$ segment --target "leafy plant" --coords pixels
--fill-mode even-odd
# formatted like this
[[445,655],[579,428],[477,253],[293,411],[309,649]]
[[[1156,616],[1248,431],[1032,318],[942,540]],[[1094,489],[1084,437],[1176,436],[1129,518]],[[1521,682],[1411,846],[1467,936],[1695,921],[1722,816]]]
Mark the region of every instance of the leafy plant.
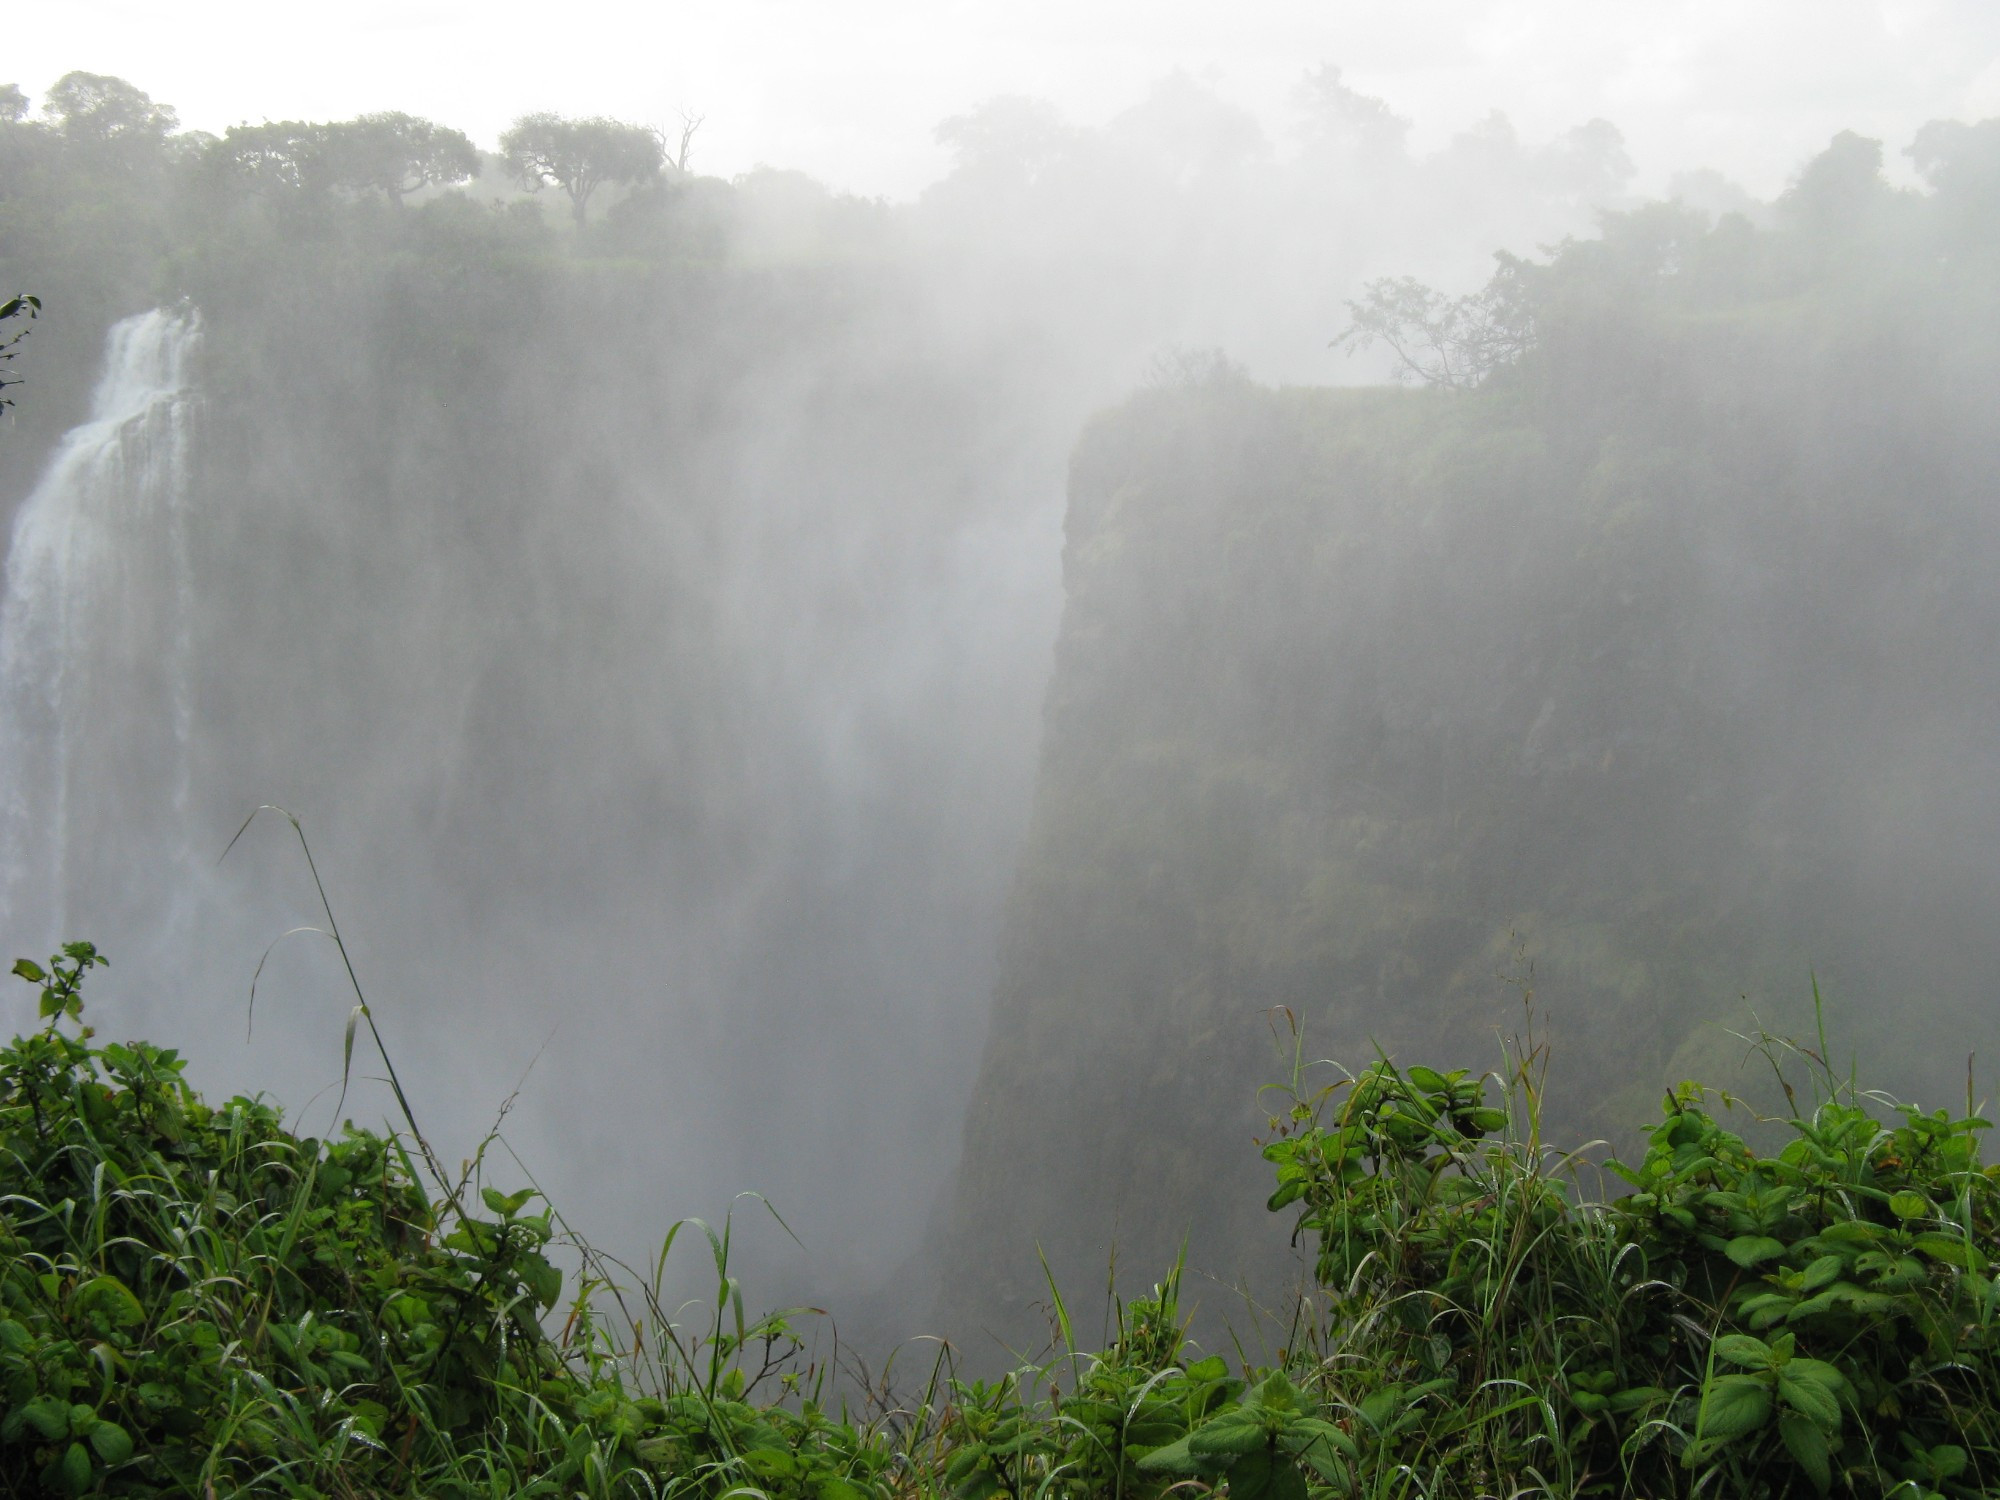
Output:
[[[1278,1171],[1272,1208],[1300,1206],[1299,1231],[1314,1235],[1328,1305],[1326,1386],[1362,1411],[1383,1392],[1432,1375],[1424,1420],[1386,1428],[1372,1464],[1434,1475],[1438,1493],[1475,1493],[1449,1473],[1537,1477],[1565,1493],[1883,1494],[1986,1494],[2000,1476],[2000,1349],[1990,1248],[2000,1227],[2000,1175],[1978,1160],[1979,1116],[1931,1112],[1862,1092],[1825,1066],[1826,1050],[1758,1037],[1792,1110],[1775,1121],[1792,1139],[1766,1156],[1709,1112],[1710,1091],[1687,1083],[1670,1094],[1638,1164],[1604,1164],[1630,1191],[1608,1203],[1581,1191],[1582,1160],[1540,1149],[1537,1053],[1506,1074],[1507,1110],[1485,1104],[1486,1081],[1382,1062],[1313,1096],[1298,1095],[1264,1153]],[[1792,1056],[1811,1066],[1816,1103],[1804,1110],[1780,1063]]]
[[[141,1042],[100,1045],[83,1021],[83,981],[104,957],[75,942],[13,972],[38,989],[41,1028],[0,1051],[0,1495],[493,1495],[795,1500],[1149,1500],[1212,1493],[1234,1500],[1337,1500],[1351,1496],[1891,1495],[1897,1500],[1959,1500],[1993,1492],[2000,1469],[1999,1172],[1980,1161],[1981,1117],[1926,1111],[1857,1090],[1811,1049],[1763,1037],[1789,1109],[1732,1131],[1719,1113],[1742,1105],[1689,1082],[1672,1091],[1637,1163],[1604,1162],[1622,1197],[1591,1193],[1586,1159],[1541,1145],[1545,1049],[1517,1047],[1498,1076],[1377,1063],[1314,1092],[1295,1084],[1263,1153],[1278,1175],[1271,1202],[1314,1238],[1320,1290],[1303,1303],[1277,1366],[1236,1368],[1190,1343],[1179,1262],[1148,1294],[1120,1305],[1107,1347],[1086,1351],[1051,1280],[1058,1353],[993,1380],[961,1379],[944,1356],[914,1405],[878,1393],[871,1418],[852,1416],[798,1329],[804,1308],[751,1318],[731,1268],[731,1224],[676,1223],[651,1270],[639,1275],[578,1241],[535,1188],[504,1189],[478,1177],[426,1183],[424,1143],[347,1127],[332,1141],[297,1137],[261,1099],[210,1107],[188,1087],[179,1054]],[[667,1260],[688,1230],[711,1258],[713,1299],[668,1307]],[[1812,1069],[1807,1106],[1779,1066],[1797,1057]],[[581,1265],[562,1316],[565,1253]]]
[[404,1141],[349,1126],[333,1141],[294,1136],[265,1101],[241,1098],[210,1108],[186,1084],[179,1054],[138,1042],[100,1046],[82,1022],[82,978],[103,956],[76,942],[43,965],[21,960],[14,973],[41,988],[45,1028],[0,1051],[0,1494],[717,1495],[744,1487],[801,1500],[859,1500],[895,1457],[892,1442],[802,1400],[756,1407],[745,1397],[797,1345],[782,1316],[748,1322],[727,1264],[727,1230],[711,1235],[721,1289],[712,1323],[692,1337],[663,1317],[643,1358],[630,1340],[610,1340],[599,1304],[613,1288],[587,1277],[561,1325],[547,1325],[565,1281],[552,1256],[563,1231],[553,1211],[531,1212],[534,1190],[427,1193]]

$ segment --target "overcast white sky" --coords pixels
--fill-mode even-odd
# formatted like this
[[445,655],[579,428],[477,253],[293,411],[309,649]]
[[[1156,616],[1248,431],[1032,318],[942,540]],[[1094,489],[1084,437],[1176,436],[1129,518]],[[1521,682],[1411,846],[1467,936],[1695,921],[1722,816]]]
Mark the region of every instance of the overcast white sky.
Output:
[[1155,78],[1183,68],[1256,113],[1282,139],[1292,87],[1307,68],[1326,61],[1415,121],[1418,146],[1434,144],[1499,107],[1531,141],[1600,115],[1621,126],[1648,188],[1685,166],[1716,165],[1766,193],[1840,127],[1883,136],[1894,153],[1925,118],[2000,116],[2000,0],[705,0],[559,0],[357,0],[317,6],[285,0],[56,0],[10,13],[1,76],[36,94],[71,68],[120,75],[179,109],[185,124],[214,131],[244,120],[341,117],[394,107],[453,124],[488,146],[515,114],[542,108],[668,124],[686,107],[707,116],[694,165],[727,176],[760,162],[806,170],[840,189],[905,197],[939,175],[946,160],[930,136],[937,121],[998,93],[1048,98],[1076,123],[1096,123],[1137,100]]

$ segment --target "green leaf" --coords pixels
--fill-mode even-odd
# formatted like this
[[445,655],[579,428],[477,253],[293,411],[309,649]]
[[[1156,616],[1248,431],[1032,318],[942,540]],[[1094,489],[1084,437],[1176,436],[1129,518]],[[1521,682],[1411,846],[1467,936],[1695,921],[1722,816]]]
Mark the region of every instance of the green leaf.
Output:
[[1147,1454],[1137,1465],[1142,1471],[1178,1474],[1192,1474],[1200,1471],[1204,1466],[1191,1452],[1189,1439],[1185,1437]]
[[982,1445],[971,1445],[959,1450],[947,1464],[944,1477],[947,1484],[955,1489],[962,1487],[978,1468],[987,1451]]
[[1256,1389],[1254,1398],[1257,1405],[1265,1410],[1289,1413],[1303,1409],[1299,1393],[1282,1372],[1274,1370]]
[[351,1074],[352,1058],[358,1025],[366,1011],[365,1004],[357,1004],[351,1010],[345,1025],[343,1043],[342,1094],[344,1098],[348,1080]]
[[130,1327],[145,1321],[145,1312],[137,1297],[117,1278],[102,1274],[77,1290],[72,1306],[79,1311],[97,1311],[103,1313],[117,1327]]
[[760,1446],[749,1449],[742,1456],[744,1463],[760,1478],[767,1481],[780,1481],[795,1478],[799,1471],[799,1462],[788,1451]]
[[1932,1474],[1940,1480],[1956,1479],[1968,1466],[1969,1456],[1965,1449],[1954,1445],[1945,1444],[1929,1449],[1925,1457]]
[[1860,1316],[1870,1316],[1894,1307],[1894,1299],[1883,1294],[1870,1292],[1852,1282],[1842,1281],[1797,1306],[1790,1315],[1790,1321],[1822,1314],[1843,1307]]
[[1889,1207],[1900,1219],[1911,1220],[1929,1216],[1933,1207],[1929,1200],[1920,1193],[1905,1189],[1894,1193],[1889,1200]]
[[1831,1482],[1830,1452],[1826,1435],[1814,1422],[1790,1413],[1781,1416],[1778,1423],[1780,1435],[1786,1449],[1804,1472],[1818,1493],[1824,1495],[1829,1491]]
[[1743,1299],[1737,1307],[1738,1315],[1753,1328],[1765,1329],[1788,1314],[1795,1304],[1795,1299],[1785,1295],[1773,1293],[1765,1293]]
[[1781,1240],[1768,1236],[1749,1235],[1731,1239],[1725,1248],[1725,1253],[1732,1262],[1746,1269],[1785,1254],[1787,1247]]
[[1843,1257],[1833,1254],[1827,1254],[1816,1259],[1808,1266],[1801,1279],[1798,1290],[1807,1294],[1817,1291],[1835,1281],[1846,1267]]
[[1334,1424],[1318,1418],[1304,1417],[1288,1425],[1284,1438],[1284,1447],[1296,1456],[1306,1454],[1309,1450],[1324,1449],[1359,1459],[1359,1449],[1353,1438]]
[[1755,1337],[1741,1334],[1722,1335],[1714,1341],[1714,1350],[1717,1357],[1737,1365],[1752,1368],[1768,1368],[1773,1362],[1773,1351],[1770,1345]]
[[1853,1386],[1839,1367],[1829,1362],[1813,1358],[1800,1357],[1792,1360],[1786,1367],[1786,1373],[1798,1379],[1807,1380],[1821,1386],[1837,1397],[1853,1398]]
[[22,1418],[46,1440],[53,1442],[68,1436],[70,1432],[70,1404],[64,1401],[46,1397],[28,1402],[21,1411]]
[[1841,1418],[1837,1396],[1822,1381],[1813,1377],[1811,1371],[1800,1371],[1791,1365],[1779,1372],[1778,1388],[1780,1397],[1784,1402],[1825,1432],[1838,1430]]
[[60,1462],[56,1476],[58,1485],[68,1493],[74,1495],[81,1494],[89,1487],[92,1475],[92,1464],[89,1452],[81,1443],[72,1442]]
[[15,960],[12,969],[14,974],[31,983],[43,983],[47,977],[46,973],[37,963],[25,958]]
[[1613,1413],[1620,1415],[1628,1415],[1636,1411],[1641,1411],[1665,1402],[1668,1398],[1668,1392],[1657,1386],[1640,1386],[1617,1392],[1609,1398],[1609,1406]]
[[130,1458],[134,1450],[133,1440],[122,1427],[107,1421],[100,1421],[90,1429],[89,1442],[103,1461],[108,1465],[120,1464]]
[[381,1404],[371,1400],[363,1399],[355,1402],[351,1410],[350,1419],[355,1429],[369,1437],[379,1439],[388,1420],[388,1410]]
[[1239,1410],[1222,1413],[1188,1436],[1188,1451],[1197,1459],[1236,1457],[1253,1452],[1266,1446],[1268,1438],[1263,1426]]
[[1986,1257],[1965,1238],[1938,1232],[1918,1234],[1914,1242],[1914,1249],[1945,1264],[1967,1270],[1982,1271],[1987,1263]]
[[1726,1375],[1716,1379],[1704,1390],[1698,1418],[1698,1430],[1703,1440],[1719,1445],[1760,1429],[1768,1422],[1772,1407],[1771,1395],[1766,1385],[1755,1377],[1743,1375]]
[[526,1257],[522,1270],[523,1279],[544,1310],[552,1309],[560,1298],[562,1286],[562,1273],[539,1254]]
[[1255,1453],[1242,1458],[1230,1468],[1228,1476],[1230,1500],[1308,1500],[1308,1486],[1304,1475],[1290,1459],[1272,1457],[1263,1453]]

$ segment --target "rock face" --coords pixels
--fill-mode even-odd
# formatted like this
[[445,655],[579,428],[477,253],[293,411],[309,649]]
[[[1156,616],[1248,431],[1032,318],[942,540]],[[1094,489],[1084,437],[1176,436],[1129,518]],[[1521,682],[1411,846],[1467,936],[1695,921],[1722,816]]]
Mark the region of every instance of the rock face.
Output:
[[1072,1299],[1103,1285],[1107,1260],[1143,1289],[1188,1237],[1190,1262],[1224,1281],[1278,1275],[1290,1226],[1265,1212],[1259,1087],[1288,1078],[1295,1016],[1309,1057],[1495,1067],[1532,991],[1535,1030],[1550,1042],[1557,1127],[1618,1140],[1674,1078],[1731,1081],[1744,1049],[1725,1029],[1754,1011],[1776,1031],[1810,1032],[1812,975],[1828,998],[1837,1062],[1858,1051],[1878,1077],[1939,1103],[1959,1097],[1967,1051],[1998,1039],[1986,978],[1995,971],[2000,735],[2000,555],[1991,505],[2000,469],[1977,404],[1991,361],[1932,329],[1846,325],[1824,306],[1776,325],[1764,314],[1681,320],[1552,347],[1480,392],[1264,390],[1233,379],[1143,394],[1090,428],[1074,455],[1064,564],[1067,589],[1032,828],[1011,901],[986,1052],[968,1113],[961,1177],[940,1235],[944,1321],[974,1350],[1034,1341],[1046,1292],[1036,1249]]

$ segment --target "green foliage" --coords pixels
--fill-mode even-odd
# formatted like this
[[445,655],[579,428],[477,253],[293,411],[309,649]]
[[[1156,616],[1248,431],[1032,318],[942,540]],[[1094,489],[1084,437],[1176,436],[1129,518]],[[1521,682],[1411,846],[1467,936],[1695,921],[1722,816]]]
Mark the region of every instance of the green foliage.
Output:
[[[782,1318],[745,1323],[739,1294],[720,1298],[714,1325],[694,1339],[665,1320],[648,1359],[612,1353],[591,1300],[607,1283],[587,1279],[558,1334],[542,1322],[563,1297],[553,1214],[529,1211],[534,1192],[481,1187],[486,1218],[453,1207],[466,1195],[426,1193],[402,1140],[348,1126],[332,1141],[295,1137],[261,1099],[206,1106],[185,1083],[180,1055],[142,1043],[98,1045],[80,1021],[82,977],[102,956],[77,942],[44,965],[21,959],[13,972],[40,989],[45,1028],[0,1053],[0,1495],[254,1494],[595,1495],[717,1494],[745,1484],[801,1500],[857,1500],[892,1460],[893,1448],[803,1403],[755,1408],[745,1357],[797,1349]],[[711,1236],[726,1289],[727,1236]]]
[[[751,1320],[730,1267],[730,1225],[676,1224],[650,1279],[628,1287],[529,1190],[462,1181],[427,1190],[403,1140],[346,1126],[336,1141],[296,1137],[261,1099],[209,1107],[187,1087],[179,1054],[140,1042],[100,1045],[81,1020],[83,979],[103,956],[75,942],[46,962],[16,961],[46,1024],[0,1053],[0,1495],[762,1496],[774,1500],[1156,1500],[1172,1493],[1267,1500],[1511,1494],[1969,1497],[1991,1493],[2000,1471],[2000,1299],[1990,1253],[2000,1226],[2000,1172],[1980,1164],[1977,1115],[1929,1112],[1861,1092],[1824,1068],[1825,1045],[1796,1051],[1816,1069],[1810,1108],[1778,1069],[1790,1113],[1732,1132],[1696,1083],[1673,1091],[1639,1161],[1603,1165],[1631,1190],[1609,1203],[1582,1190],[1587,1164],[1539,1142],[1545,1053],[1517,1048],[1500,1078],[1377,1063],[1314,1092],[1295,1081],[1264,1154],[1317,1252],[1318,1281],[1275,1368],[1230,1364],[1189,1344],[1180,1268],[1117,1312],[1117,1336],[1097,1354],[1077,1349],[1060,1291],[1049,1288],[1062,1351],[992,1382],[959,1379],[942,1359],[918,1402],[860,1420],[827,1404],[827,1378],[784,1312]],[[663,1304],[666,1259],[690,1226],[709,1249],[717,1292],[692,1323]],[[561,1323],[545,1322],[562,1301],[565,1246],[584,1268]],[[1776,1126],[1787,1138],[1767,1153],[1749,1139]],[[1775,1067],[1788,1044],[1760,1039]]]
[[557,186],[569,197],[576,226],[584,226],[589,198],[605,183],[637,183],[656,177],[665,161],[664,146],[658,134],[645,128],[606,118],[573,119],[545,112],[523,115],[501,136],[500,145],[509,175],[533,191],[545,186]]
[[[32,320],[38,316],[41,308],[40,299],[33,294],[15,295],[0,304],[0,324],[19,317]],[[26,337],[29,330],[19,329],[0,338],[0,364],[11,362],[20,352],[13,347]],[[20,378],[0,369],[0,410],[15,405],[13,398],[5,394],[6,388],[21,383]]]
[[1503,252],[1500,272],[1481,293],[1452,299],[1412,278],[1388,278],[1371,283],[1360,300],[1348,304],[1352,322],[1331,346],[1359,352],[1379,342],[1395,356],[1399,376],[1447,389],[1468,390],[1522,358],[1532,335],[1532,313],[1524,294],[1527,263]]
[[1191,1358],[1179,1304],[1181,1272],[1178,1264],[1149,1297],[1136,1299],[1121,1311],[1119,1336],[1102,1354],[1088,1355],[1072,1348],[1047,1368],[1018,1370],[995,1384],[951,1382],[955,1400],[943,1428],[951,1453],[942,1477],[959,1500],[1046,1493],[1085,1496],[1140,1496],[1158,1493],[1184,1476],[1202,1473],[1212,1480],[1231,1472],[1237,1454],[1189,1456],[1189,1443],[1198,1435],[1251,1409],[1255,1400],[1219,1357]]
[[[1902,1005],[1847,1007],[1840,1021],[1886,1085],[1911,1098],[1949,1091],[1957,1047],[1987,1049],[1991,927],[1961,915],[1993,904],[1983,868],[1931,857],[1965,838],[1991,735],[1966,706],[1994,701],[1994,665],[1969,647],[1992,636],[1991,496],[2000,480],[1983,396],[2000,376],[1993,129],[1943,124],[1918,137],[1928,194],[1888,185],[1867,143],[1837,142],[1782,211],[1713,214],[1680,202],[1607,215],[1600,234],[1502,263],[1487,289],[1457,302],[1405,280],[1379,281],[1352,305],[1352,343],[1392,338],[1423,391],[1163,387],[1147,390],[1088,428],[1073,460],[1064,560],[1065,609],[1032,824],[1015,884],[953,1227],[949,1296],[1001,1321],[1030,1300],[1015,1270],[1032,1236],[1068,1268],[1116,1234],[1129,1253],[1157,1257],[1187,1234],[1198,1261],[1235,1265],[1261,1249],[1254,1201],[1233,1193],[1234,1104],[1270,1067],[1243,1016],[1289,1007],[1350,1058],[1372,1043],[1421,1059],[1439,1036],[1485,1033],[1506,1001],[1493,976],[1535,967],[1571,1073],[1552,1122],[1566,1137],[1627,1139],[1665,1079],[1740,1083],[1706,1040],[1785,990],[1808,958],[1838,976],[1845,997],[1899,990]],[[1102,1079],[1143,1080],[1120,1110],[1102,1107]],[[1167,1190],[1120,1196],[1093,1190],[1114,1175]],[[1890,847],[1926,851],[1877,877]]]
[[400,207],[406,195],[424,188],[459,183],[478,174],[479,153],[462,133],[404,113],[376,113],[345,122],[313,123],[292,121],[234,126],[208,148],[209,166],[259,191],[306,199],[334,191],[355,195],[377,192]]
[[[1465,1493],[1443,1475],[1538,1475],[1571,1494],[1988,1494],[2000,1472],[2000,1299],[1988,1253],[2000,1228],[2000,1172],[1980,1166],[1976,1137],[1990,1122],[1865,1096],[1823,1067],[1824,1046],[1794,1050],[1814,1065],[1819,1098],[1809,1111],[1779,1071],[1792,1114],[1778,1121],[1792,1139],[1765,1155],[1709,1112],[1709,1092],[1691,1083],[1673,1092],[1638,1164],[1604,1163],[1632,1191],[1606,1204],[1580,1192],[1581,1159],[1548,1154],[1535,1139],[1540,1079],[1531,1065],[1510,1071],[1508,1112],[1485,1106],[1483,1081],[1382,1064],[1294,1106],[1265,1152],[1279,1173],[1272,1208],[1301,1205],[1299,1229],[1314,1236],[1329,1309],[1327,1367],[1350,1400],[1426,1379],[1437,1402],[1392,1444],[1395,1462],[1441,1476],[1436,1493]],[[1759,1044],[1776,1065],[1783,1045],[1766,1036]]]

